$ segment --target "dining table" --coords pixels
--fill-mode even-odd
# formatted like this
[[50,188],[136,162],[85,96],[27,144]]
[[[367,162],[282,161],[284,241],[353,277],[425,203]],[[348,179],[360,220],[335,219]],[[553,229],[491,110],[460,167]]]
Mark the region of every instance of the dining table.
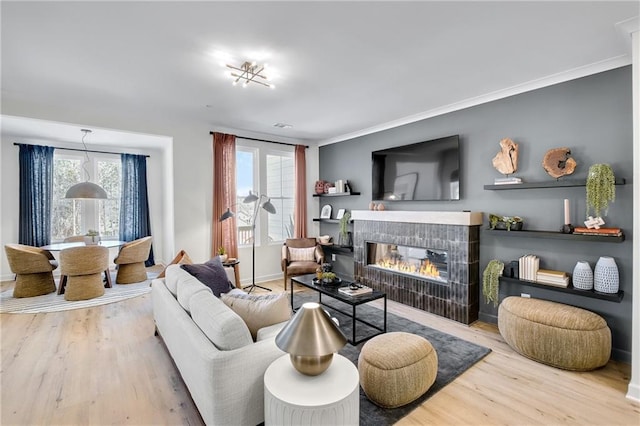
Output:
[[[54,252],[70,248],[87,246],[86,242],[62,242],[42,246],[39,248]],[[109,248],[116,248],[120,247],[126,243],[126,241],[112,240],[101,240],[97,245]],[[105,288],[112,288],[112,282],[109,270],[108,269],[104,271],[105,277]],[[64,293],[67,277],[63,275],[60,280],[60,284],[58,290],[59,295]]]

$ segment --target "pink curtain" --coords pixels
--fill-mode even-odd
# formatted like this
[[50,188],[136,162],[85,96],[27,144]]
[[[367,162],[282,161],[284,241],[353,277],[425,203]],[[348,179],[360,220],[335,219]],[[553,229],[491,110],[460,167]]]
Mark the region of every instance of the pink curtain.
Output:
[[[222,133],[213,133],[213,164],[214,168],[213,193],[212,238],[211,255],[216,256],[219,247],[224,247],[227,251],[228,256],[238,258],[236,223],[236,219],[233,217],[221,222],[220,217],[228,208],[235,212],[236,194],[236,136]],[[236,285],[240,287],[238,268],[234,268],[236,277]]]
[[307,238],[307,203],[306,180],[306,164],[305,145],[295,145],[295,187],[294,210],[294,238]]

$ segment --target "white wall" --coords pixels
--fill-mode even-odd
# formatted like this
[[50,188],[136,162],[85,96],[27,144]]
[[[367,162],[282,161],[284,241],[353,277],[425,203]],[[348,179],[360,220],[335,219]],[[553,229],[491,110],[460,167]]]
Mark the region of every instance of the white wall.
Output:
[[[213,163],[212,130],[233,133],[230,129],[220,130],[206,122],[183,117],[167,116],[160,114],[151,118],[100,110],[99,106],[92,110],[86,108],[70,109],[38,104],[25,104],[3,99],[2,108],[3,114],[69,123],[81,124],[89,128],[95,127],[166,136],[173,142],[162,149],[156,162],[152,153],[150,164],[150,173],[159,174],[159,192],[150,203],[152,209],[160,209],[160,232],[156,227],[157,220],[153,220],[152,227],[156,237],[162,239],[162,251],[155,255],[157,259],[169,261],[178,250],[184,249],[195,262],[202,262],[210,258],[211,232]],[[13,147],[14,140],[1,140],[1,169],[0,245],[17,241],[18,229],[17,147]],[[256,282],[281,277],[280,262],[280,245],[273,245],[256,250]],[[311,201],[312,186],[317,178],[318,149],[313,147],[307,150],[307,166],[309,197]],[[240,251],[240,281],[247,284],[251,279],[251,248]],[[6,256],[2,256],[0,275],[4,279],[11,275],[6,262]],[[317,235],[317,226],[309,220],[309,235]],[[309,211],[317,209],[310,200]],[[261,137],[257,135],[244,134],[251,137]]]

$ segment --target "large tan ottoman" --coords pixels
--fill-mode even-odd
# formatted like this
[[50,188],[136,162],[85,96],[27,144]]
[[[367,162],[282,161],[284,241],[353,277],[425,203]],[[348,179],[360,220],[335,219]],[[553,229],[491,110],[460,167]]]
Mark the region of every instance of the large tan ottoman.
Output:
[[438,361],[437,354],[430,342],[422,337],[413,334],[402,332],[392,332],[377,336],[365,343],[359,356],[358,365],[360,384],[368,398],[377,405],[387,408],[396,408],[407,404],[415,400],[426,392],[435,381],[438,367]]
[[498,313],[498,324],[500,333],[508,344],[517,352],[524,356],[539,362],[563,369],[581,371],[591,370],[605,365],[610,358],[611,346],[611,332],[603,318],[595,313],[579,308],[545,300],[516,297],[507,297],[500,305]]

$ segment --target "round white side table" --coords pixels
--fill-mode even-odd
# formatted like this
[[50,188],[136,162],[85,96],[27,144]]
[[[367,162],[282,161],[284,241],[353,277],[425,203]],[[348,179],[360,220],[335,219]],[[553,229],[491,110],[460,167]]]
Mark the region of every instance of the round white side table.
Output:
[[264,376],[265,396],[265,426],[274,425],[359,425],[359,377],[357,369],[351,361],[335,353],[330,367],[323,373],[317,376],[305,376],[293,368],[288,354],[275,360],[267,369]]

